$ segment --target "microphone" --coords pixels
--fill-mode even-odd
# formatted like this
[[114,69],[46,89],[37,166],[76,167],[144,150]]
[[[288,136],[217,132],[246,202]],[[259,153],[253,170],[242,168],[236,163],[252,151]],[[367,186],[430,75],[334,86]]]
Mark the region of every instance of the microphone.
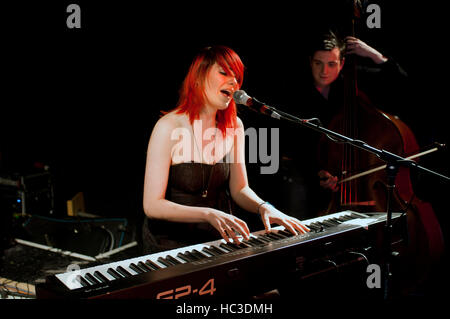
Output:
[[263,114],[268,115],[274,118],[279,119],[281,118],[281,115],[275,111],[274,111],[272,107],[268,106],[261,102],[260,102],[254,98],[249,97],[247,94],[244,90],[239,90],[233,93],[233,100],[234,100],[236,104],[244,105],[248,107],[252,110]]

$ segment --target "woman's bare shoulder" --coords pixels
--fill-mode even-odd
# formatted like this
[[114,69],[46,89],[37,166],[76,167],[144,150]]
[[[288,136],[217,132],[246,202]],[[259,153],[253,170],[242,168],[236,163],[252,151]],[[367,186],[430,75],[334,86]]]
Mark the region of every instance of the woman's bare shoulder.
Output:
[[154,129],[154,131],[165,131],[169,130],[170,131],[177,128],[184,127],[186,124],[186,116],[183,114],[177,114],[177,113],[173,111],[166,114],[159,119],[156,123]]
[[236,120],[237,124],[237,128],[243,129],[244,127],[244,125],[242,121],[238,116],[237,118],[237,122]]

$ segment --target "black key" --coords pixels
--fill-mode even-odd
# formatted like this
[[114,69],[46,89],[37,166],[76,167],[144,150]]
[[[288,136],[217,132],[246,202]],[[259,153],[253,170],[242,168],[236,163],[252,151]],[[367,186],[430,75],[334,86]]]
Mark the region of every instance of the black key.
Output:
[[161,267],[152,261],[151,260],[147,260],[146,259],[145,264],[153,270],[157,270],[162,268]]
[[261,244],[257,242],[252,238],[247,239],[249,240],[243,240],[243,242],[253,247],[256,247],[260,245]]
[[132,275],[126,270],[121,266],[118,266],[116,269],[117,273],[118,272],[125,277],[131,277]]
[[339,220],[344,221],[346,221],[354,219],[353,217],[346,215],[342,215],[344,216],[339,217]]
[[202,250],[203,251],[207,254],[213,256],[219,256],[219,254],[207,247],[203,247]]
[[237,250],[237,248],[232,247],[227,244],[223,243],[221,243],[218,245],[229,252],[231,252]]
[[110,267],[107,271],[108,273],[116,279],[120,279],[124,277],[122,276],[113,269],[111,268]]
[[173,257],[169,255],[167,257],[166,255],[166,260],[167,260],[173,264],[175,265],[179,264],[183,264],[182,263]]
[[94,284],[99,284],[100,282],[89,273],[86,273],[85,277],[91,284],[96,285]]
[[336,225],[330,221],[329,220],[326,220],[322,221],[322,223],[323,224],[329,227],[330,228],[335,227]]
[[317,230],[316,231],[316,232],[320,232],[324,231],[324,230],[326,227],[318,222],[315,222],[311,224],[314,228],[315,226]]
[[273,239],[275,241],[280,240],[281,238],[272,233],[270,233],[266,234],[267,237]]
[[241,241],[243,242],[240,242],[238,246],[242,248],[246,248],[253,247],[252,245],[245,241]]
[[243,244],[248,245],[250,247],[255,247],[258,245],[250,241],[250,239],[248,240],[244,240],[240,243]]
[[230,245],[228,246],[238,249],[246,248],[244,247],[242,247],[234,243],[227,243],[227,245]]
[[192,251],[192,255],[193,254],[201,260],[202,259],[208,258],[210,257],[202,253],[196,249],[193,249]]
[[141,261],[139,261],[137,265],[139,267],[145,272],[152,271],[153,269],[148,266]]
[[256,238],[253,237],[249,239],[249,242],[253,243],[256,246],[260,246],[265,244],[265,242]]
[[286,230],[281,230],[277,232],[279,233],[277,234],[280,234],[286,237],[287,239],[287,237],[291,237],[295,235],[290,232]]
[[337,218],[331,218],[331,220],[332,220],[338,224],[341,224],[343,222],[341,221]]
[[224,251],[215,246],[210,246],[209,249],[210,249],[218,253],[219,254],[223,254],[221,255],[228,253]]
[[317,223],[319,222],[313,222],[309,224],[311,225],[307,227],[313,227],[320,228],[321,226]]
[[98,271],[96,271],[95,270],[94,275],[97,279],[103,283],[106,283],[110,281],[102,274]]
[[203,251],[208,254],[212,256],[219,256],[220,254],[214,251],[207,247],[203,247],[202,250]]
[[178,253],[177,256],[178,257],[186,261],[187,262],[192,262],[197,260],[195,259],[190,257],[182,253]]
[[330,228],[326,223],[322,222],[318,222],[318,225],[323,228]]
[[259,235],[257,238],[257,239],[266,243],[270,243],[271,241],[271,240],[265,237],[263,236],[265,235]]
[[185,251],[185,252],[184,254],[189,257],[193,259],[193,261],[196,261],[201,259],[190,252],[189,251]]
[[315,225],[310,224],[306,226],[314,232],[320,231],[319,230],[320,228],[315,226]]
[[281,233],[279,232],[281,231],[278,231],[271,233],[277,236],[281,238],[279,239],[284,239],[288,237],[289,236],[284,235]]
[[163,257],[159,257],[157,260],[157,261],[166,266],[169,267],[173,265],[172,263],[168,261],[164,258]]
[[87,287],[90,286],[89,282],[85,280],[82,276],[78,275],[76,277],[77,281],[79,281],[83,287]]
[[271,238],[270,233],[265,233],[265,234],[261,236],[263,238],[269,241],[270,242],[276,241],[279,239],[277,238],[272,237]]
[[137,264],[131,263],[129,266],[129,268],[133,270],[134,271],[139,274],[143,273],[145,272],[136,265]]

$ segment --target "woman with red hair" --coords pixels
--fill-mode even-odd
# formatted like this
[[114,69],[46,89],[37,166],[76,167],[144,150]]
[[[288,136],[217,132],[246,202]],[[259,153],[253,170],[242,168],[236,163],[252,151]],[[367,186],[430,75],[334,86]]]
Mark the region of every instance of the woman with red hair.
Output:
[[192,63],[181,87],[179,101],[177,107],[160,118],[153,129],[148,146],[144,186],[143,206],[146,216],[143,229],[144,249],[147,253],[175,248],[218,239],[222,236],[227,241],[238,241],[239,234],[245,239],[249,239],[250,231],[245,221],[233,215],[234,202],[244,210],[260,214],[266,230],[270,231],[270,223],[282,225],[295,234],[309,230],[296,219],[286,215],[257,196],[249,187],[244,159],[245,141],[243,124],[236,114],[236,106],[232,97],[234,92],[240,88],[243,82],[244,66],[238,55],[226,46],[215,46],[202,49]]

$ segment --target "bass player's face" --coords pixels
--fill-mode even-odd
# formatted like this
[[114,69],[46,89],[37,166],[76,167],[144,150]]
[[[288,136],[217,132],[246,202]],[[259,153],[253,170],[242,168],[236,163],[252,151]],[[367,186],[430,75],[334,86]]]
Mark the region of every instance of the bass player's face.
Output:
[[330,51],[322,50],[316,51],[312,57],[310,62],[312,74],[315,86],[319,88],[324,88],[328,86],[336,80],[344,64],[344,58],[342,61],[340,58],[340,52],[338,48],[334,48]]

